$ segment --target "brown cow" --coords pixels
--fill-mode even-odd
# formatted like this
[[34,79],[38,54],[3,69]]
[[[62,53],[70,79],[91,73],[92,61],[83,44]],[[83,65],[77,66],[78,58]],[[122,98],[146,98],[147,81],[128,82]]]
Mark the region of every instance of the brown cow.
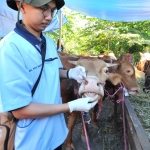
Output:
[[[63,64],[65,69],[69,69],[69,67],[71,68],[74,66],[70,66],[67,64],[67,60],[71,60],[70,62],[73,64],[71,65],[80,65],[85,67],[87,76],[83,82],[82,82],[80,87],[74,80],[67,79],[61,80],[61,93],[63,101],[63,102],[67,102],[74,99],[78,98],[78,95],[85,97],[93,97],[97,95],[98,95],[98,99],[99,99],[101,103],[102,98],[104,95],[104,86],[105,82],[107,79],[111,81],[113,83],[111,84],[117,85],[121,80],[121,76],[115,73],[109,73],[107,67],[113,65],[107,64],[102,60],[98,58],[93,58],[89,57],[81,58],[80,59],[73,56],[73,58],[72,59],[69,55],[63,56],[59,53],[60,58]],[[69,131],[68,136],[65,143],[66,145],[66,149],[68,150],[74,148],[72,140],[72,131],[75,124],[76,118],[78,114],[79,113],[75,111],[69,114],[68,123],[68,127]],[[77,61],[72,61],[72,60],[77,59],[79,60]],[[78,91],[78,86],[79,86],[79,90]]]
[[[139,94],[140,90],[138,83],[135,76],[135,70],[133,66],[130,62],[128,57],[127,56],[122,54],[117,60],[112,60],[104,59],[107,57],[103,57],[105,62],[111,62],[119,65],[115,66],[117,67],[109,68],[109,72],[115,72],[121,75],[122,77],[122,83],[125,89],[127,90],[128,94],[133,95],[135,96]],[[116,103],[116,101],[122,99],[123,94],[122,90],[124,89],[121,89],[114,97],[114,124],[116,127],[117,119],[116,121],[117,110],[118,108],[121,109],[121,103],[119,104]],[[114,94],[120,87],[120,85],[113,85],[108,81],[106,81],[105,90],[109,92],[110,95],[109,96]],[[95,106],[92,112],[92,121],[94,122],[94,126],[98,126],[97,125],[96,113],[98,108]],[[105,99],[106,93],[105,91],[105,95],[103,100]],[[83,134],[82,135],[83,137]]]
[[145,74],[145,82],[143,87],[143,91],[146,93],[149,93],[150,91],[150,60],[147,60],[144,66]]
[[137,95],[139,93],[140,89],[138,85],[138,83],[135,76],[135,69],[131,63],[130,62],[127,56],[122,54],[117,58],[119,59],[111,61],[109,60],[110,61],[104,59],[104,61],[109,62],[113,62],[111,63],[119,64],[117,66],[110,69],[109,71],[111,72],[115,72],[121,75],[122,77],[122,82],[130,95]]
[[137,80],[135,76],[135,69],[131,63],[130,62],[127,56],[125,55],[120,55],[120,57],[118,59],[119,63],[116,69],[116,72],[122,76],[122,82],[123,82],[125,87],[130,95],[135,95],[139,94],[140,90]]
[[141,71],[145,72],[144,67],[145,64],[147,60],[150,60],[150,53],[146,52],[147,53],[143,53],[139,52],[140,56],[140,60],[137,65],[137,69]]
[[[129,93],[129,94],[133,95],[137,95],[139,93],[139,89],[137,81],[135,77],[135,72],[134,68],[125,55],[121,55],[116,62],[116,60],[113,60],[112,63],[116,63],[119,65],[116,67],[112,67],[115,68],[115,72],[116,72],[122,76],[122,81],[125,86],[127,89]],[[75,100],[76,96],[74,95],[74,91],[73,88],[79,86],[73,83],[75,82],[71,80],[63,80],[63,82],[61,82],[61,88],[63,100],[64,102],[66,99],[66,102],[72,99],[73,97]],[[71,147],[72,139],[72,130],[75,123],[76,118],[77,116],[77,112],[73,112],[70,116],[68,122],[68,126],[70,133],[69,131],[68,137],[66,140],[66,147]],[[66,57],[61,57],[62,63],[63,61],[64,66],[67,66],[66,69],[69,69],[69,67],[73,67],[75,66],[70,66],[71,64],[68,65],[67,60],[72,59],[72,58],[68,56]],[[97,126],[97,122],[96,117],[97,107],[94,107],[93,111],[92,112],[92,120],[95,126]],[[94,61],[92,60],[96,59],[97,60],[97,58],[96,57],[92,58],[90,57],[86,57],[86,59]],[[78,60],[79,58],[80,57],[74,56],[73,55],[73,60]],[[97,63],[101,64],[101,62],[97,61],[96,61]],[[91,66],[87,63],[86,64],[87,66]],[[108,87],[107,83],[106,85],[106,89]],[[84,134],[82,131],[82,136],[84,136]],[[107,59],[108,62],[112,62],[109,60]],[[115,88],[118,88],[116,85]],[[95,67],[91,67],[92,69]],[[85,60],[85,58],[83,59]],[[83,61],[85,62],[87,61]],[[113,70],[114,72],[114,69]],[[109,87],[110,89],[110,86]],[[64,88],[65,87],[67,88]]]
[[[115,98],[113,99],[114,105],[114,124],[116,128],[117,119],[116,121],[117,112],[117,108],[119,111],[121,108],[121,103],[119,104],[117,104],[118,101],[116,100],[120,100],[123,99],[123,95],[125,91],[125,96],[132,95],[136,96],[140,91],[140,87],[139,89],[138,83],[135,76],[135,69],[131,63],[126,55],[121,54],[119,58],[117,60],[113,60],[112,63],[119,64],[115,67],[111,68],[110,72],[115,72],[121,75],[122,77],[122,85],[117,85],[115,86],[111,84],[111,83],[107,81],[105,87],[105,94],[104,99],[107,95],[111,98]],[[116,93],[115,95],[113,94]],[[124,88],[124,92],[123,90]]]

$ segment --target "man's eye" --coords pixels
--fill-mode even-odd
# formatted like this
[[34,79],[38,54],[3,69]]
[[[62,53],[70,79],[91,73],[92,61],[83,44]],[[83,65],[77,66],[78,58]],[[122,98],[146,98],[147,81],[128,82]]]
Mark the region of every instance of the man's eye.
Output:
[[48,7],[42,7],[40,8],[44,11],[47,11],[48,9]]
[[55,9],[53,9],[52,8],[51,13],[53,13],[57,10]]

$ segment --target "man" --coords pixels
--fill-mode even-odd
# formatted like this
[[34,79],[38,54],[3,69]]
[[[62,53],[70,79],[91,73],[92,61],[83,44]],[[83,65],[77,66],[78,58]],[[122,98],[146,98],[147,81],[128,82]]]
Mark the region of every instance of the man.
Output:
[[[20,0],[16,1],[12,0],[7,0],[8,7],[18,11],[18,19],[21,11],[23,20],[16,23],[16,28],[3,39],[0,43],[0,90],[1,94],[0,105],[0,109],[2,112],[11,111],[18,120],[15,136],[15,150],[48,150],[61,149],[61,145],[66,138],[68,132],[63,113],[70,111],[89,111],[98,102],[87,103],[94,100],[91,98],[84,98],[75,100],[68,103],[62,104],[62,101],[60,93],[60,82],[59,78],[67,78],[67,76],[80,82],[82,82],[82,76],[85,76],[85,68],[79,66],[73,69],[65,70],[59,69],[63,67],[56,51],[56,47],[52,39],[44,35],[42,32],[50,23],[56,13],[64,4],[64,0]],[[41,78],[33,97],[31,92],[33,87],[36,82],[41,70],[42,57],[41,54],[44,46],[46,49],[46,53],[44,66]]]

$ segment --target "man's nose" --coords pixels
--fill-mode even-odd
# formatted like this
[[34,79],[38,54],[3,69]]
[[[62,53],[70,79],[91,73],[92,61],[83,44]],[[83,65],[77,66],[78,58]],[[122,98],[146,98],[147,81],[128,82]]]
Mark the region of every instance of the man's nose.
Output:
[[45,19],[51,21],[53,18],[51,14],[49,14],[49,15],[45,17]]

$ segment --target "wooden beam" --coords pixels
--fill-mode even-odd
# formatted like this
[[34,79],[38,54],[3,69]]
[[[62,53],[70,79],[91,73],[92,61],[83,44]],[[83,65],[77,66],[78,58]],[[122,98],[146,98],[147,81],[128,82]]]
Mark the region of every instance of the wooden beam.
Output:
[[127,141],[131,150],[150,150],[150,143],[142,126],[136,114],[127,97],[125,97],[125,113],[127,133]]

